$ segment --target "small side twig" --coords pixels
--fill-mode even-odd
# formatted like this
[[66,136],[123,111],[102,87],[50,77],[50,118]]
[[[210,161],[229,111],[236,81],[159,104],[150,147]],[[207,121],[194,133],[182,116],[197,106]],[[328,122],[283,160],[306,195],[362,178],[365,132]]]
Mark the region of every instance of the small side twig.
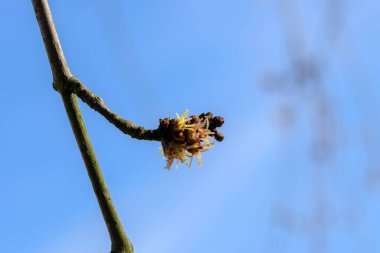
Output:
[[[132,137],[140,140],[161,141],[168,141],[168,131],[170,131],[166,125],[171,119],[167,118],[158,120],[160,123],[158,128],[153,130],[147,129],[132,122],[132,121],[124,119],[107,107],[103,99],[93,93],[79,80],[76,77],[72,76],[60,85],[55,83],[53,85],[58,92],[65,91],[76,94],[79,98],[91,108],[103,115],[108,121],[124,133]],[[214,117],[210,111],[209,113],[203,113],[198,116],[194,115],[190,118],[207,118],[209,123],[208,128],[213,134],[213,137],[219,142],[223,141],[224,137],[222,133],[218,132],[217,128],[222,126],[224,122],[223,117],[217,116]]]
[[[75,94],[85,103],[90,107],[105,117],[108,121],[114,125],[125,134],[129,135],[133,138],[144,140],[161,141],[161,136],[159,129],[151,130],[146,129],[133,123],[132,121],[124,119],[109,109],[101,98],[93,93],[75,77],[71,77],[64,84],[62,88],[71,92]],[[55,89],[59,89],[61,87],[57,87],[54,84]]]

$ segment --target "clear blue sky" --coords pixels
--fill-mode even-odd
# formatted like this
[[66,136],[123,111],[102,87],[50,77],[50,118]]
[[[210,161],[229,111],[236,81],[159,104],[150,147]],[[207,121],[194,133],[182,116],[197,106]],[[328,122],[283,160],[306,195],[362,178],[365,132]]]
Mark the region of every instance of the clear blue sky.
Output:
[[[113,199],[136,253],[227,253],[380,252],[380,163],[379,70],[380,46],[379,5],[376,1],[310,0],[192,1],[51,1],[52,12],[70,70],[120,115],[148,128],[156,128],[159,118],[173,116],[187,108],[194,114],[211,111],[226,118],[222,130],[227,138],[203,155],[203,168],[181,166],[176,170],[164,170],[165,162],[159,152],[159,143],[134,140],[124,135],[84,104],[80,104],[93,144]],[[52,89],[52,76],[31,1],[3,1],[1,5],[0,61],[1,77],[0,108],[1,121],[0,128],[2,144],[0,148],[0,252],[58,253],[109,252],[110,244],[104,223],[67,119],[59,94]]]

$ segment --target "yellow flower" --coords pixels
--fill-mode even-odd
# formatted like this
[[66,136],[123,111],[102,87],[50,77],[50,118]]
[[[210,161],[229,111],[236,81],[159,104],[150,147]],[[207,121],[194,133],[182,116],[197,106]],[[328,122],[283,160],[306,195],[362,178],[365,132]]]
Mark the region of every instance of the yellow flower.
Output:
[[[162,152],[167,161],[165,169],[170,169],[174,161],[176,160],[176,169],[179,163],[186,163],[190,168],[194,156],[197,156],[198,164],[200,167],[202,164],[201,152],[205,152],[213,146],[213,144],[210,140],[217,132],[215,128],[222,125],[224,123],[213,124],[216,126],[212,129],[209,129],[210,123],[210,119],[213,119],[211,113],[188,117],[188,110],[185,110],[181,116],[176,112],[177,119],[167,118],[160,121],[160,128],[163,133],[162,144]],[[220,121],[221,117],[215,118]],[[190,163],[188,160],[190,157]]]

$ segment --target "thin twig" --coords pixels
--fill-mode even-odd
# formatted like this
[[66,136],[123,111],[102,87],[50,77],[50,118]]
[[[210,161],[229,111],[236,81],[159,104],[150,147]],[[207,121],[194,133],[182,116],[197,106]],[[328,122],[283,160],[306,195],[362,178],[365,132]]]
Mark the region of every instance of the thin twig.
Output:
[[[111,241],[111,253],[132,253],[133,249],[132,245],[125,233],[115,208],[113,204],[98,163],[81,114],[75,95],[69,91],[64,89],[60,89],[61,96],[77,142],[95,193],[105,221],[107,226]],[[72,77],[71,73],[65,59],[53,21],[50,9],[47,0],[32,0],[33,6],[43,39],[50,63],[54,81],[54,87],[63,87]]]
[[159,128],[154,130],[148,130],[144,128],[133,123],[132,121],[124,119],[109,109],[101,98],[94,94],[88,89],[75,77],[71,77],[63,88],[66,89],[75,94],[85,103],[90,107],[105,117],[108,121],[114,125],[124,133],[129,135],[134,138],[141,140],[146,140],[161,141],[161,132]]

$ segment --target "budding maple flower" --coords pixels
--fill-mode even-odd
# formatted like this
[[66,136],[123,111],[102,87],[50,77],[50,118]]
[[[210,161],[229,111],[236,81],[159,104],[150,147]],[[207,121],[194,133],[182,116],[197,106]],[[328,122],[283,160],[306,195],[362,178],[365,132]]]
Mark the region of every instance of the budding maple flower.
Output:
[[[190,168],[194,156],[197,156],[198,164],[200,167],[202,164],[201,152],[205,152],[213,146],[212,138],[218,141],[223,141],[223,135],[216,130],[217,127],[221,127],[225,120],[221,117],[213,117],[212,113],[202,114],[198,116],[196,114],[188,118],[187,119],[188,111],[187,109],[180,117],[177,112],[177,118],[170,118],[160,119],[160,129],[162,134],[162,138],[161,142],[162,146],[162,152],[167,160],[167,164],[165,168],[169,170],[175,159],[177,159],[176,168],[178,167],[179,162],[186,163]],[[188,157],[191,160],[188,162]]]

